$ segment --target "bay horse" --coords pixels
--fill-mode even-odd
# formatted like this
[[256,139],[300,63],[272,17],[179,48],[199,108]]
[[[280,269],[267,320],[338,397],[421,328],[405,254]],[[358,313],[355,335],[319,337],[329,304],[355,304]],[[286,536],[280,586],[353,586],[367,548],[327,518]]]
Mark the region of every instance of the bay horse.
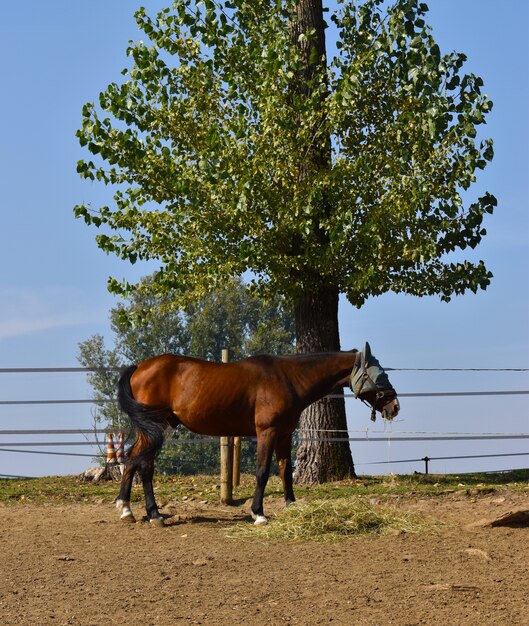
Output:
[[251,510],[256,525],[267,522],[263,509],[263,497],[269,474],[272,455],[276,453],[286,506],[294,501],[291,456],[291,440],[302,411],[311,404],[336,390],[350,385],[356,397],[371,405],[373,418],[377,409],[386,419],[393,419],[400,409],[397,395],[367,343],[363,351],[336,352],[288,356],[256,356],[229,363],[210,362],[194,358],[167,354],[148,359],[125,369],[118,384],[118,399],[120,407],[130,418],[137,433],[137,438],[127,453],[119,494],[116,504],[123,521],[135,522],[130,506],[130,496],[134,475],[138,471],[143,485],[148,521],[164,524],[156,503],[152,484],[155,459],[163,444],[165,428],[181,425],[196,433],[211,436],[257,436],[256,485]]

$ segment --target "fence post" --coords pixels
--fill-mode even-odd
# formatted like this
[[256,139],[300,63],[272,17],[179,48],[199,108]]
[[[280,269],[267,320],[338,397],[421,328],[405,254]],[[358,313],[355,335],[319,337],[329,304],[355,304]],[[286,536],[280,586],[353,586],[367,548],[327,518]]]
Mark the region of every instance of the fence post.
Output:
[[426,456],[422,459],[425,463],[425,475],[428,475],[429,473],[429,468],[428,464],[430,459],[428,456]]
[[[233,437],[221,437],[220,442],[220,449],[221,481],[220,490],[221,502],[224,504],[233,504],[233,460],[234,456],[233,451]],[[229,349],[222,349],[222,363],[229,363]]]
[[240,466],[241,444],[241,437],[237,436],[233,438],[233,486],[238,487],[240,483]]
[[232,470],[233,460],[233,437],[221,437],[220,448],[221,481],[220,490],[221,502],[224,504],[233,504],[233,474]]

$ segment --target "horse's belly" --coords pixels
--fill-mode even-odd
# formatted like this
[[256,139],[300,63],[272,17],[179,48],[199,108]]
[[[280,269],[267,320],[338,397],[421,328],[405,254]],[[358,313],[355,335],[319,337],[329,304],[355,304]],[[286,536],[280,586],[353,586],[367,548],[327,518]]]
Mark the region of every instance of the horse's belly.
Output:
[[217,436],[255,436],[256,432],[255,427],[255,421],[253,415],[243,412],[239,408],[227,411],[218,411],[194,412],[182,411],[177,414],[179,421],[187,428],[191,431],[202,435]]

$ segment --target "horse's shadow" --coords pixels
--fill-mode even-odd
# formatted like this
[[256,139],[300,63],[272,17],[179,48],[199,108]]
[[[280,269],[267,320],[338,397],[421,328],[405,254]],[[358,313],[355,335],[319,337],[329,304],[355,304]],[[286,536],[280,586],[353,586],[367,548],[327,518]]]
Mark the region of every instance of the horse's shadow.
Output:
[[[171,513],[161,513],[164,527],[174,527],[189,524],[194,524],[229,525],[246,522],[252,522],[253,519],[249,511],[236,510],[247,503],[247,499],[243,498],[232,501],[231,505],[223,505],[227,507],[233,507],[233,513],[229,514],[226,510],[219,510],[213,507],[210,511],[201,510],[194,513],[191,511],[186,511]],[[149,521],[147,516],[143,516],[142,521],[147,522]]]
[[210,516],[198,515],[186,519],[172,520],[170,518],[164,521],[164,527],[174,527],[192,524],[221,525],[231,525],[241,523],[249,523],[253,521],[250,515],[244,515],[233,517]]
[[[202,514],[181,516],[178,515],[162,514],[163,518],[163,526],[168,528],[173,527],[178,527],[197,524],[214,525],[230,525],[247,522],[247,523],[252,522],[252,517],[248,514],[229,516],[216,515],[212,513],[211,515]],[[148,521],[145,517],[143,521]]]

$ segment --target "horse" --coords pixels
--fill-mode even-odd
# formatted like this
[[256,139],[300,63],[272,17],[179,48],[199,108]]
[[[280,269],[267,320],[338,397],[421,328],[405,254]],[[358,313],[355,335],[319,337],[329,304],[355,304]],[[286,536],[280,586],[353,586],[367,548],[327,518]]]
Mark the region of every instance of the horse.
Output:
[[120,513],[120,519],[127,522],[136,521],[129,505],[134,473],[139,473],[143,486],[148,521],[163,525],[163,518],[157,507],[152,484],[156,456],[162,447],[165,429],[181,424],[194,433],[212,436],[257,436],[256,486],[250,512],[256,524],[266,523],[263,507],[264,492],[268,480],[272,455],[275,450],[287,506],[295,501],[292,476],[291,447],[292,434],[298,424],[301,412],[312,403],[350,384],[355,396],[372,407],[372,419],[377,409],[385,419],[393,419],[400,410],[397,394],[367,343],[364,350],[282,356],[259,355],[228,363],[210,362],[191,357],[168,354],[153,357],[125,369],[118,383],[118,401],[121,408],[130,418],[138,436],[128,451],[116,505]]

